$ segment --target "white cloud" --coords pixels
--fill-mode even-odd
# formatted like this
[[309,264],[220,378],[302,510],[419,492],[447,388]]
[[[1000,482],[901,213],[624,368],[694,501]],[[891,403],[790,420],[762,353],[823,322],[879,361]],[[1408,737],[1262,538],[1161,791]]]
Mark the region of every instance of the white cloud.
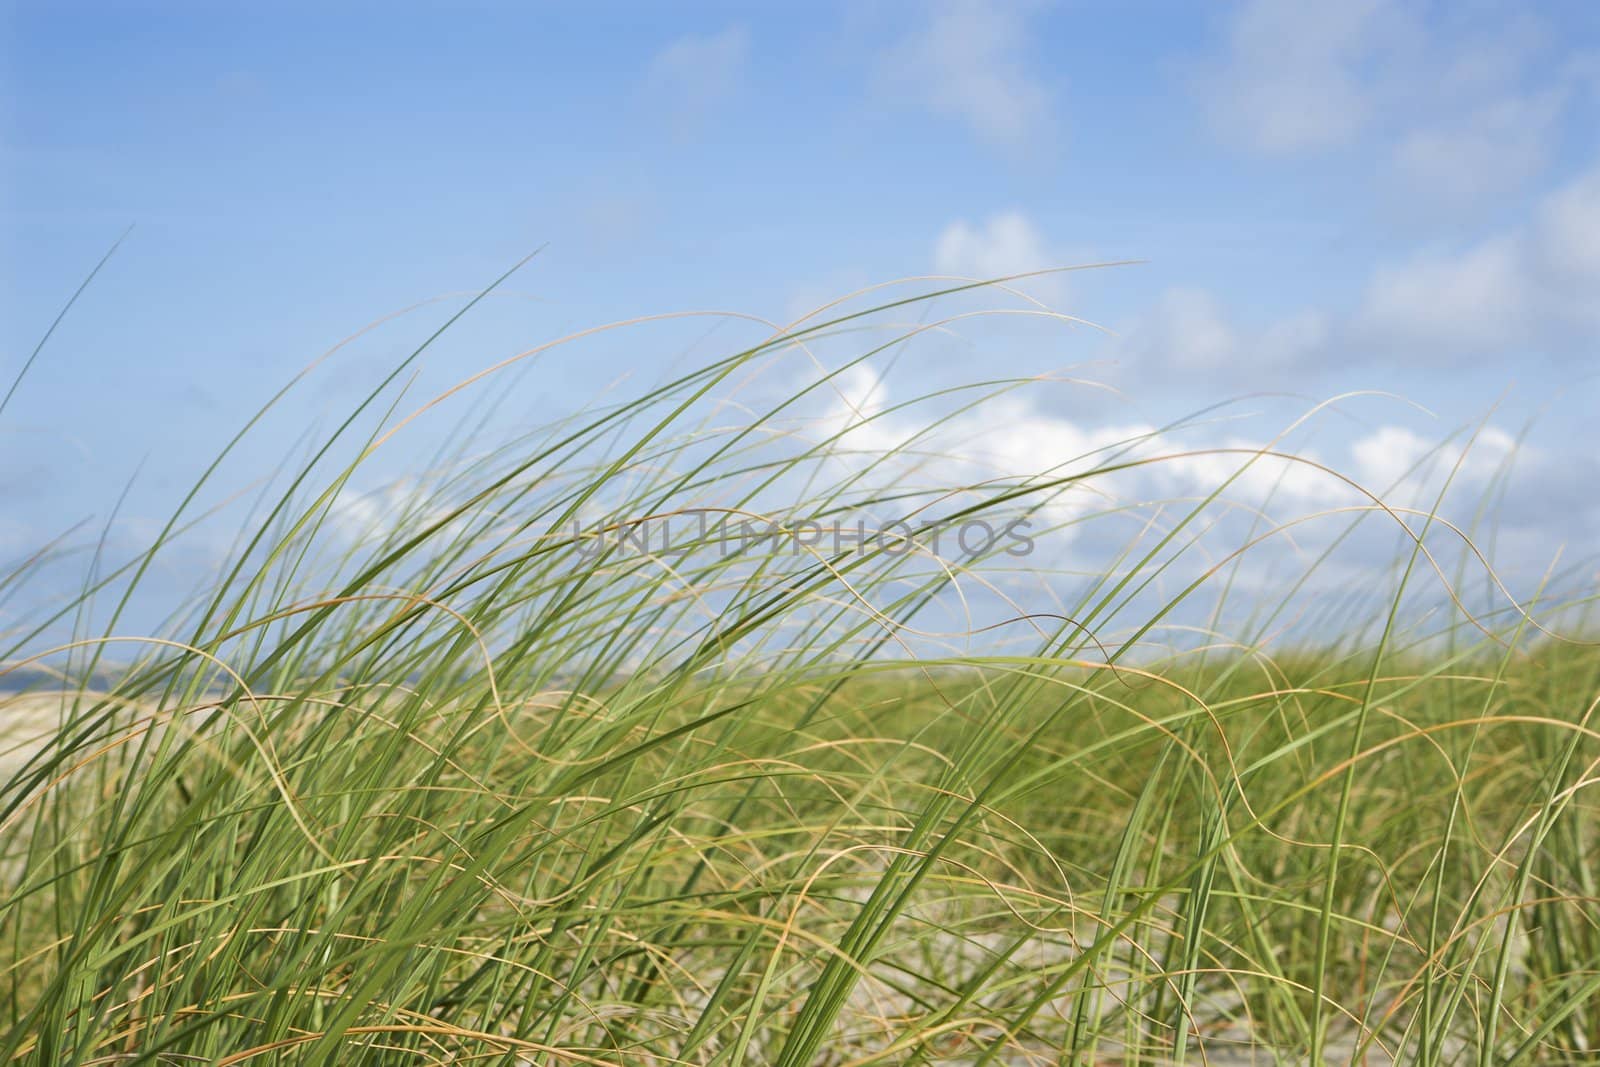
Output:
[[1403,349],[1413,358],[1443,360],[1483,354],[1511,355],[1543,347],[1563,347],[1575,337],[1591,347],[1600,319],[1592,298],[1600,279],[1600,166],[1546,197],[1532,222],[1491,237],[1456,253],[1436,252],[1375,270],[1354,324],[1354,339],[1365,348]]
[[[1054,477],[1090,469],[1101,451],[1124,444],[1137,451],[1150,447],[1140,440],[1154,431],[1144,423],[1089,426],[1039,410],[1029,397],[1002,393],[925,431],[931,421],[916,410],[888,411],[889,385],[874,370],[857,364],[833,378],[830,404],[814,426],[817,435],[833,439],[832,448],[839,460],[860,471],[872,465],[874,485],[949,487],[1043,475]],[[1057,496],[1045,509],[1057,522],[1073,517],[1103,497],[1097,493],[1077,492]]]
[[[1417,72],[1426,83],[1417,86],[1425,91],[1431,87],[1442,100],[1468,101],[1500,95],[1520,80],[1529,66],[1551,42],[1551,33],[1542,22],[1536,5],[1526,5],[1520,8],[1508,7],[1494,13],[1494,17],[1470,20],[1481,29],[1465,39],[1455,39],[1419,66]],[[1424,33],[1417,43],[1425,46],[1431,38]],[[1569,78],[1569,72],[1557,72],[1562,81]],[[1433,40],[1437,46],[1443,39],[1436,35]]]
[[1173,450],[1169,458],[1152,468],[1151,475],[1170,494],[1192,498],[1203,495],[1233,478],[1225,495],[1227,500],[1262,507],[1270,500],[1302,512],[1353,502],[1354,496],[1348,485],[1321,467],[1339,470],[1339,464],[1327,464],[1316,451],[1301,449],[1289,455],[1265,454],[1253,457],[1247,453],[1265,451],[1267,443],[1238,437],[1227,437],[1186,452]]
[[1415,464],[1419,463],[1432,447],[1428,441],[1409,429],[1397,426],[1384,426],[1357,440],[1351,448],[1356,470],[1352,473],[1364,486],[1378,493],[1401,480]]
[[[1405,427],[1386,425],[1360,438],[1351,445],[1352,467],[1347,473],[1368,490],[1381,495],[1392,494],[1402,497],[1423,492],[1447,472],[1454,471],[1456,480],[1470,485],[1481,484],[1500,470],[1517,450],[1516,440],[1498,427],[1485,427],[1471,442],[1443,444],[1428,439]],[[1531,457],[1525,452],[1518,457],[1526,461]]]
[[1400,360],[1419,367],[1492,357],[1523,358],[1535,355],[1591,354],[1600,338],[1600,206],[1600,164],[1537,202],[1527,221],[1460,247],[1434,247],[1406,259],[1375,265],[1355,306],[1335,314],[1307,310],[1255,326],[1239,322],[1209,291],[1191,288],[1170,289],[1127,332],[1118,354],[1139,367],[1212,375],[1229,371],[1246,380],[1252,372],[1312,366],[1346,354],[1361,360]]
[[346,487],[333,502],[328,515],[331,532],[342,541],[357,544],[381,541],[407,528],[420,529],[444,519],[450,514],[450,507],[440,501],[435,490],[416,479],[404,478],[368,492],[360,492]]
[[1053,140],[1057,124],[1049,90],[1025,59],[1032,5],[1012,4],[996,5],[967,0],[949,0],[934,7],[931,18],[905,41],[887,53],[880,72],[883,81],[894,91],[910,95],[935,114],[964,123],[985,141],[1012,149],[1028,148]]
[[1030,399],[1013,394],[1001,396],[962,417],[950,428],[951,437],[962,442],[962,457],[986,478],[1014,474],[1064,473],[1089,468],[1104,458],[1098,454],[1125,444],[1140,454],[1150,447],[1145,440],[1154,428],[1144,423],[1125,423],[1090,426],[1039,410]]
[[1226,320],[1215,298],[1208,291],[1186,288],[1170,289],[1162,295],[1153,313],[1135,327],[1129,336],[1129,348],[1140,356],[1152,359],[1159,364],[1189,369],[1212,369],[1223,366],[1239,356],[1240,340],[1236,332]]
[[1320,355],[1328,346],[1330,327],[1324,314],[1305,310],[1274,321],[1261,328],[1247,329],[1235,325],[1210,291],[1190,288],[1173,288],[1163,294],[1154,308],[1129,331],[1121,354],[1143,365],[1176,370],[1207,373],[1234,371],[1244,377],[1256,371],[1300,365]]
[[1230,16],[1225,54],[1200,78],[1201,98],[1221,139],[1265,155],[1290,156],[1344,147],[1371,133],[1379,139],[1390,186],[1402,196],[1407,223],[1474,213],[1495,196],[1510,193],[1544,171],[1553,155],[1563,109],[1584,80],[1580,69],[1554,69],[1538,61],[1550,38],[1535,9],[1496,11],[1492,17],[1408,2],[1313,3],[1308,0],[1247,0]]
[[1439,124],[1417,129],[1403,136],[1394,151],[1393,164],[1399,181],[1409,200],[1437,212],[1457,212],[1474,209],[1494,197],[1514,191],[1546,168],[1565,95],[1557,90],[1528,96],[1508,96],[1488,103],[1467,114]]
[[[940,234],[935,244],[934,264],[936,272],[985,280],[1069,265],[1066,255],[1051,251],[1037,228],[1021,213],[1009,212],[993,216],[976,226],[963,219],[950,223]],[[1025,281],[1022,287],[1053,301],[1062,296],[1061,278],[1049,275]]]
[[1228,53],[1222,66],[1203,77],[1203,89],[1215,126],[1225,139],[1268,154],[1287,154],[1327,148],[1347,142],[1361,130],[1374,108],[1373,90],[1363,71],[1384,35],[1385,9],[1375,0],[1348,0],[1338,3],[1306,3],[1295,0],[1253,0],[1239,9],[1230,26]]
[[[905,507],[924,489],[946,502],[967,499],[945,495],[957,487],[1086,476],[1046,497],[1030,497],[1035,535],[1050,527],[1047,551],[1061,554],[1047,565],[1102,567],[1104,551],[1116,551],[1116,539],[1147,522],[1180,514],[1220,490],[1197,534],[1204,544],[1190,566],[1235,549],[1276,523],[1290,523],[1289,536],[1252,549],[1258,574],[1276,558],[1331,544],[1327,539],[1373,503],[1369,492],[1393,507],[1432,508],[1447,476],[1452,478],[1443,514],[1464,519],[1515,453],[1519,475],[1510,485],[1537,484],[1553,467],[1496,426],[1483,427],[1474,438],[1442,442],[1403,425],[1382,425],[1364,435],[1311,447],[1211,426],[1193,426],[1180,433],[1159,434],[1153,424],[1136,419],[1069,417],[1046,408],[1039,390],[1006,392],[937,424],[932,435],[917,434],[933,420],[913,407],[892,407],[906,398],[876,373],[860,365],[835,379],[843,395],[822,422],[830,433],[846,429],[835,456],[855,473],[854,487],[865,495],[888,494]],[[1352,578],[1371,578],[1368,567],[1387,565],[1393,558],[1390,538],[1353,540],[1346,561]],[[1369,529],[1390,529],[1390,520],[1371,512]],[[1546,540],[1516,558],[1535,558],[1550,549]]]
[[[1114,501],[1199,498],[1232,478],[1225,498],[1257,508],[1270,501],[1300,512],[1361,502],[1362,496],[1320,464],[1381,492],[1434,447],[1423,438],[1404,428],[1386,427],[1353,443],[1345,456],[1326,459],[1313,449],[1295,449],[1295,458],[1249,455],[1268,446],[1268,441],[1232,435],[1187,434],[1181,439],[1162,437],[1153,424],[1135,420],[1089,423],[1043,410],[1029,393],[1004,393],[939,424],[931,434],[918,433],[929,421],[913,409],[889,410],[889,385],[874,371],[858,364],[833,379],[833,400],[816,426],[843,462],[858,470],[877,464],[873,478],[903,489],[914,483],[945,488],[992,480],[1084,473],[1115,459],[1154,461],[1090,479],[1085,486],[1057,497],[1045,510],[1058,522]],[[1511,449],[1511,438],[1495,428],[1481,434],[1464,470],[1469,480],[1485,477]],[[1448,466],[1462,450],[1439,449],[1436,459]],[[1431,478],[1444,468],[1432,466],[1426,472]]]
[[1499,350],[1525,336],[1532,308],[1525,250],[1519,239],[1502,237],[1483,242],[1460,255],[1423,255],[1402,264],[1379,267],[1372,275],[1357,323],[1358,335],[1389,348],[1399,346],[1414,349],[1419,357],[1444,352]]
[[1301,365],[1327,354],[1330,349],[1332,330],[1328,315],[1308,308],[1271,322],[1261,333],[1256,348],[1262,365],[1283,367]]
[[1128,332],[1119,353],[1142,367],[1210,374],[1232,370],[1244,377],[1255,371],[1308,366],[1346,352],[1363,359],[1400,359],[1420,367],[1493,356],[1507,358],[1578,351],[1590,354],[1600,337],[1600,308],[1593,296],[1600,287],[1600,169],[1599,165],[1541,200],[1528,221],[1460,248],[1433,248],[1404,260],[1375,266],[1354,309],[1333,316],[1309,309],[1254,328],[1239,324],[1209,291],[1195,289],[1170,289]]
[[1310,366],[1347,353],[1359,359],[1400,360],[1418,367],[1491,357],[1522,358],[1535,354],[1591,353],[1600,338],[1600,306],[1593,296],[1600,288],[1600,169],[1598,165],[1538,202],[1528,221],[1460,248],[1432,248],[1404,260],[1376,265],[1354,307],[1335,316],[1309,309],[1254,328],[1238,323],[1210,292],[1197,289],[1171,289],[1128,331],[1119,353],[1137,366],[1209,374],[1234,370],[1242,379],[1257,371]]
[[645,83],[652,105],[667,108],[680,134],[692,132],[704,122],[717,107],[736,92],[743,77],[749,51],[749,35],[742,26],[732,26],[714,34],[684,36],[670,43],[654,56],[646,70]]
[[817,429],[830,438],[836,437],[833,447],[838,450],[873,457],[893,452],[905,446],[914,433],[912,428],[893,419],[880,417],[883,413],[886,390],[878,372],[864,364],[857,364],[843,370],[830,383],[833,399],[826,413],[819,421]]
[[1593,299],[1592,283],[1600,279],[1600,166],[1596,166],[1584,175],[1550,195],[1541,206],[1534,231],[1534,237],[1540,268],[1548,274],[1579,285],[1588,290],[1583,295],[1588,301]]

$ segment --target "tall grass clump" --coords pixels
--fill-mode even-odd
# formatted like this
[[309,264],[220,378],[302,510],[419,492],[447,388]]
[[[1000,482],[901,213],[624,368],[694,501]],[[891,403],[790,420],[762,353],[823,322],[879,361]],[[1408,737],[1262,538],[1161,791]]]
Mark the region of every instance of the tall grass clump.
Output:
[[[1553,628],[1581,633],[1583,599],[1536,590],[1516,599],[1438,507],[1399,507],[1278,446],[1180,449],[1143,430],[1035,469],[973,474],[939,437],[1019,385],[995,380],[891,405],[860,402],[859,374],[954,319],[924,317],[963,286],[852,312],[846,304],[632,395],[497,439],[470,413],[396,490],[356,492],[367,472],[409,435],[538,356],[526,352],[423,404],[406,391],[413,355],[260,495],[209,580],[156,632],[126,628],[154,571],[224,519],[205,514],[229,449],[146,549],[122,561],[96,551],[74,595],[8,631],[6,725],[0,815],[1,1059],[26,1064],[756,1064],[1581,1063],[1600,1055],[1599,654]],[[1311,471],[1346,495],[1340,507],[1284,521],[1254,496],[1261,471]],[[1357,585],[1319,580],[1344,545],[1376,527],[1401,545],[1399,562]],[[977,521],[1079,546],[1057,566],[1012,552],[1015,540],[932,545],[934,534]],[[1140,497],[1143,476],[1177,464],[1217,473],[1203,492]],[[883,536],[838,541],[866,515]],[[1278,552],[1315,525],[1316,548]],[[38,556],[4,579],[24,584]]]

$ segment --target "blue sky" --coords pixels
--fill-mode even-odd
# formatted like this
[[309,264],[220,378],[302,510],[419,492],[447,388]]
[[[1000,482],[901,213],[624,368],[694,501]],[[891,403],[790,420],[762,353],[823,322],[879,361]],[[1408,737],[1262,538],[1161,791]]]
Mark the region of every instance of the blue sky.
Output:
[[[535,247],[543,252],[429,359],[428,382],[448,383],[535,342],[613,318],[688,308],[729,308],[783,320],[861,284],[926,273],[986,276],[1082,262],[1135,259],[1140,265],[1033,283],[1032,292],[1115,333],[994,328],[922,356],[920,381],[1083,367],[1128,396],[1047,390],[1008,419],[1070,444],[1259,391],[1294,394],[1252,407],[1270,421],[1347,390],[1388,390],[1436,413],[1377,398],[1344,404],[1314,444],[1323,458],[1369,480],[1382,477],[1435,440],[1492,410],[1490,453],[1535,418],[1511,503],[1509,564],[1538,569],[1558,547],[1585,556],[1600,529],[1594,411],[1600,315],[1600,7],[1585,3],[1267,3],[728,5],[7,3],[4,14],[0,253],[4,362],[11,374],[103,251],[131,224],[134,231],[58,332],[1,422],[2,553],[11,558],[84,517],[103,516],[137,469],[127,521],[157,514],[269,391],[346,333],[418,299],[475,289]],[[667,331],[550,362],[524,384],[519,417],[560,414],[626,371],[652,376],[706,337]],[[441,304],[347,352],[291,417],[257,435],[250,460],[270,465],[312,418],[332,412],[447,313]],[[996,457],[1027,454],[1016,442],[999,441]]]

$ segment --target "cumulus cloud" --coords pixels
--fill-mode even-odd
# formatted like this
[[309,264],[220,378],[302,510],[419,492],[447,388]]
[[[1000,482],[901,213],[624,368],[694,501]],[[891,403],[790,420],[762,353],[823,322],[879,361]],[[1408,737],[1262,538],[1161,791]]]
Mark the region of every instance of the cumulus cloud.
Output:
[[1385,425],[1357,441],[1352,448],[1358,474],[1363,483],[1375,487],[1395,484],[1423,459],[1430,446],[1423,437],[1404,427]]
[[1473,210],[1492,198],[1516,190],[1546,168],[1565,93],[1553,90],[1532,95],[1504,97],[1490,102],[1466,114],[1403,134],[1393,153],[1393,165],[1402,190],[1411,203],[1428,204],[1439,213]]
[[1500,10],[1488,16],[1371,0],[1326,5],[1298,0],[1248,0],[1231,12],[1222,57],[1205,68],[1199,80],[1200,97],[1221,140],[1264,155],[1287,156],[1338,149],[1371,135],[1389,184],[1407,206],[1406,220],[1459,218],[1520,187],[1544,171],[1553,155],[1563,109],[1585,81],[1580,68],[1553,68],[1538,61],[1549,37],[1534,11]]
[[1127,350],[1143,360],[1166,365],[1195,369],[1211,369],[1224,366],[1240,357],[1240,338],[1226,318],[1213,295],[1205,290],[1176,287],[1163,294],[1154,310],[1138,323],[1130,334]]
[[1332,359],[1391,360],[1398,357],[1415,366],[1455,364],[1488,358],[1591,355],[1600,339],[1600,307],[1593,298],[1600,285],[1600,168],[1599,164],[1538,202],[1524,222],[1464,246],[1430,248],[1409,257],[1373,266],[1354,305],[1333,313],[1307,309],[1256,325],[1244,324],[1208,290],[1189,288],[1170,289],[1128,329],[1117,353],[1134,366],[1208,375],[1231,371],[1244,381],[1256,372],[1321,367]]
[[1052,140],[1057,124],[1050,92],[1028,61],[1029,21],[1035,7],[1023,4],[992,5],[969,0],[949,0],[936,6],[925,23],[885,55],[879,75],[890,91],[915,100],[935,114],[963,123],[984,140],[1007,149],[1022,149]]
[[1517,450],[1517,443],[1511,435],[1498,427],[1486,427],[1470,442],[1441,443],[1429,439],[1406,427],[1387,424],[1356,440],[1351,446],[1352,466],[1347,473],[1370,491],[1381,494],[1425,491],[1445,472],[1453,471],[1457,480],[1480,485],[1502,468]]
[[905,447],[913,435],[913,429],[892,419],[882,418],[886,389],[878,373],[864,363],[843,369],[831,382],[832,401],[816,427],[826,437],[836,439],[833,447],[866,455],[885,454]]
[[[1050,245],[1036,226],[1022,213],[1013,211],[994,215],[977,224],[961,219],[948,224],[936,239],[933,260],[936,273],[987,280],[1013,275],[1068,266],[1082,258]],[[1045,275],[1020,282],[1018,287],[1053,304],[1065,296],[1065,279],[1060,275]]]
[[[1090,470],[1111,451],[1137,453],[1150,447],[1153,428],[1143,423],[1088,425],[1043,411],[1026,397],[1001,394],[930,429],[926,419],[916,413],[887,411],[888,384],[866,367],[855,367],[838,376],[836,397],[816,428],[834,441],[832,447],[841,462],[860,471],[872,466],[870,487],[885,488],[891,483],[903,490],[917,484],[936,489],[1037,477],[1057,478]],[[1041,507],[1052,522],[1064,522],[1104,503],[1106,486],[1097,481],[1092,487],[1057,493]]]
[[1530,222],[1455,252],[1433,252],[1375,270],[1353,326],[1353,337],[1363,346],[1400,351],[1417,358],[1441,361],[1487,354],[1516,355],[1533,350],[1566,347],[1575,339],[1588,351],[1600,322],[1592,297],[1600,280],[1600,166],[1547,196]]
[[329,530],[343,543],[358,544],[381,541],[407,529],[420,530],[447,517],[451,510],[447,503],[440,500],[436,488],[412,478],[405,478],[363,493],[346,487],[334,500],[328,514]]
[[1330,326],[1326,316],[1311,309],[1276,319],[1263,326],[1248,328],[1235,324],[1213,294],[1203,289],[1176,288],[1164,292],[1155,306],[1140,319],[1128,333],[1120,354],[1142,366],[1211,374],[1226,371],[1244,377],[1263,371],[1299,366],[1322,354],[1328,346]]
[[1396,504],[1414,505],[1443,484],[1443,477],[1453,472],[1455,489],[1471,497],[1516,454],[1520,464],[1531,460],[1508,433],[1495,426],[1484,427],[1474,438],[1442,442],[1399,424],[1385,424],[1330,451],[1273,444],[1270,439],[1198,429],[1177,436],[1163,435],[1154,424],[1139,420],[1086,421],[1049,411],[1029,392],[1006,392],[948,419],[927,434],[928,418],[912,409],[892,409],[890,383],[862,364],[835,377],[832,405],[818,423],[842,462],[860,470],[873,466],[877,480],[901,490],[915,483],[941,487],[1034,477],[1059,478],[1133,460],[1150,461],[1089,478],[1083,485],[1056,496],[1043,510],[1057,523],[1120,504],[1201,498],[1227,483],[1223,499],[1250,509],[1268,509],[1283,519],[1370,502],[1368,497],[1338,475]]
[[1498,237],[1456,255],[1431,254],[1376,269],[1369,283],[1357,324],[1360,335],[1387,348],[1402,347],[1419,350],[1419,354],[1501,350],[1524,334],[1532,308],[1525,251],[1519,239]]
[[935,246],[935,267],[939,272],[990,278],[1059,266],[1060,262],[1053,262],[1040,233],[1025,216],[1016,211],[996,215],[976,226],[963,219],[951,223],[940,234]]
[[714,34],[684,36],[668,44],[653,57],[646,70],[645,87],[652,105],[666,109],[680,134],[692,133],[705,123],[717,108],[736,92],[743,78],[749,51],[749,34],[743,26],[731,26]]
[[[1539,268],[1574,287],[1588,288],[1586,284],[1600,279],[1600,166],[1596,166],[1574,181],[1552,193],[1541,205],[1533,236]],[[1585,296],[1593,297],[1591,289]]]

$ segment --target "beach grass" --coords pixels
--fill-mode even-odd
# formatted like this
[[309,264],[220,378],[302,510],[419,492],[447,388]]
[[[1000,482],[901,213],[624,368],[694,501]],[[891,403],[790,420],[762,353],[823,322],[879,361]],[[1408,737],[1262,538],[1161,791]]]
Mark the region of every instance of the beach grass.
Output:
[[[1126,521],[1127,503],[1062,510],[1059,501],[1176,454],[1144,438],[1096,450],[1068,466],[943,485],[919,438],[866,456],[852,446],[882,412],[804,432],[807,403],[831,403],[843,375],[928,327],[891,327],[851,363],[738,409],[716,402],[743,374],[921,310],[921,292],[859,312],[834,309],[652,387],[492,444],[466,429],[407,491],[351,512],[363,465],[435,408],[401,401],[408,359],[259,498],[219,566],[156,637],[119,628],[126,605],[197,521],[204,482],[145,551],[87,569],[80,595],[8,636],[7,673],[36,679],[2,701],[5,783],[0,792],[0,1061],[35,1064],[1103,1064],[1238,1063],[1577,1064],[1600,1057],[1600,652],[1580,640],[1583,603],[1507,597],[1469,612],[1462,588],[1491,585],[1484,557],[1445,564],[1437,545],[1464,543],[1439,515],[1362,498],[1323,522],[1392,529],[1401,555],[1362,589],[1318,586],[1319,554],[1278,585],[1247,582],[1273,522],[1246,532],[1233,553],[1190,566],[1237,481],[1225,474],[1207,494],[1147,504],[1137,538],[1070,579],[1004,550],[929,552],[922,534],[957,523],[1028,520],[1041,546],[1056,529]],[[839,544],[817,528],[867,512],[907,520],[895,537]],[[987,381],[943,399],[974,406],[1019,384]],[[1232,472],[1261,461],[1235,448],[1216,450]],[[653,548],[649,533],[676,519],[679,541]],[[1278,636],[1288,618],[1317,620],[1293,641]]]

